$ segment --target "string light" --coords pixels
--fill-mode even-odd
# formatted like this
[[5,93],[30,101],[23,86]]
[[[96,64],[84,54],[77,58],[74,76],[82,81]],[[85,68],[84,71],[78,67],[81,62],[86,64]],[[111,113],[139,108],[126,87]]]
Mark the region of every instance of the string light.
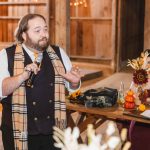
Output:
[[78,6],[82,6],[87,7],[87,1],[85,0],[73,0],[70,2],[70,6],[76,6],[74,7]]

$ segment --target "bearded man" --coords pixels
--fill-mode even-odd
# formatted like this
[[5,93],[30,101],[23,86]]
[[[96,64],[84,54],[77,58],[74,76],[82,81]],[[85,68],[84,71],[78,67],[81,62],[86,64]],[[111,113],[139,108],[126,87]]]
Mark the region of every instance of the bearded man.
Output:
[[80,80],[81,76],[79,70],[76,66],[72,67],[71,63],[69,58],[63,50],[63,49],[57,46],[53,46],[49,44],[49,38],[48,29],[45,18],[38,14],[26,14],[19,22],[18,27],[15,33],[16,43],[18,43],[0,51],[0,94],[1,102],[3,106],[2,119],[2,125],[1,125],[3,144],[5,150],[50,150],[57,149],[53,147],[52,128],[55,125],[62,129],[66,128],[66,116],[65,93],[65,87],[71,92],[78,89],[80,86]]

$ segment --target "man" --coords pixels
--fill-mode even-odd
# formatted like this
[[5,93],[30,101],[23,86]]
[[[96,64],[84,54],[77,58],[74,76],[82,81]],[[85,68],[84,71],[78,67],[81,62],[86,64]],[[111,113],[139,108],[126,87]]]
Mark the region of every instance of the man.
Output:
[[[71,92],[78,89],[80,85],[80,73],[78,67],[72,67],[70,61],[68,57],[62,49],[56,46],[50,46],[49,43],[48,27],[47,27],[45,18],[38,14],[28,14],[21,19],[15,34],[17,42],[18,43],[1,51],[0,52],[0,92],[1,102],[3,106],[2,119],[2,125],[1,125],[3,144],[5,150],[51,150],[55,149],[53,145],[52,132],[52,127],[55,125],[63,129],[66,127],[66,117],[65,94],[65,86]],[[33,83],[31,86],[27,85],[29,79],[31,79]],[[32,80],[31,76],[35,78]],[[36,62],[39,62],[38,66]],[[40,61],[38,60],[40,57]]]

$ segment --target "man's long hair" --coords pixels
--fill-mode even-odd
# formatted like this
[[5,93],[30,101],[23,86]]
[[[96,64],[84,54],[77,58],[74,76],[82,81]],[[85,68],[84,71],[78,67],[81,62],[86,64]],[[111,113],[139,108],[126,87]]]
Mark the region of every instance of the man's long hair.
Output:
[[25,42],[24,41],[23,37],[22,36],[23,32],[26,32],[28,29],[28,21],[33,19],[37,17],[43,18],[42,19],[46,22],[46,20],[42,15],[38,14],[29,14],[25,15],[22,19],[21,18],[18,24],[18,27],[17,27],[14,35],[15,37],[16,42],[21,43]]

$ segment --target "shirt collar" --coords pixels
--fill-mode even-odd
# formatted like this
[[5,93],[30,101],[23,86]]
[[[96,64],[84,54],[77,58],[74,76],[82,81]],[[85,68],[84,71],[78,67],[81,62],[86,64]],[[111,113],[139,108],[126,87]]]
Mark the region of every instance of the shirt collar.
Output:
[[[22,46],[29,56],[31,59],[33,63],[35,59],[34,52],[33,52],[27,48],[28,47],[24,44],[22,44]],[[43,53],[40,54],[43,55]]]

